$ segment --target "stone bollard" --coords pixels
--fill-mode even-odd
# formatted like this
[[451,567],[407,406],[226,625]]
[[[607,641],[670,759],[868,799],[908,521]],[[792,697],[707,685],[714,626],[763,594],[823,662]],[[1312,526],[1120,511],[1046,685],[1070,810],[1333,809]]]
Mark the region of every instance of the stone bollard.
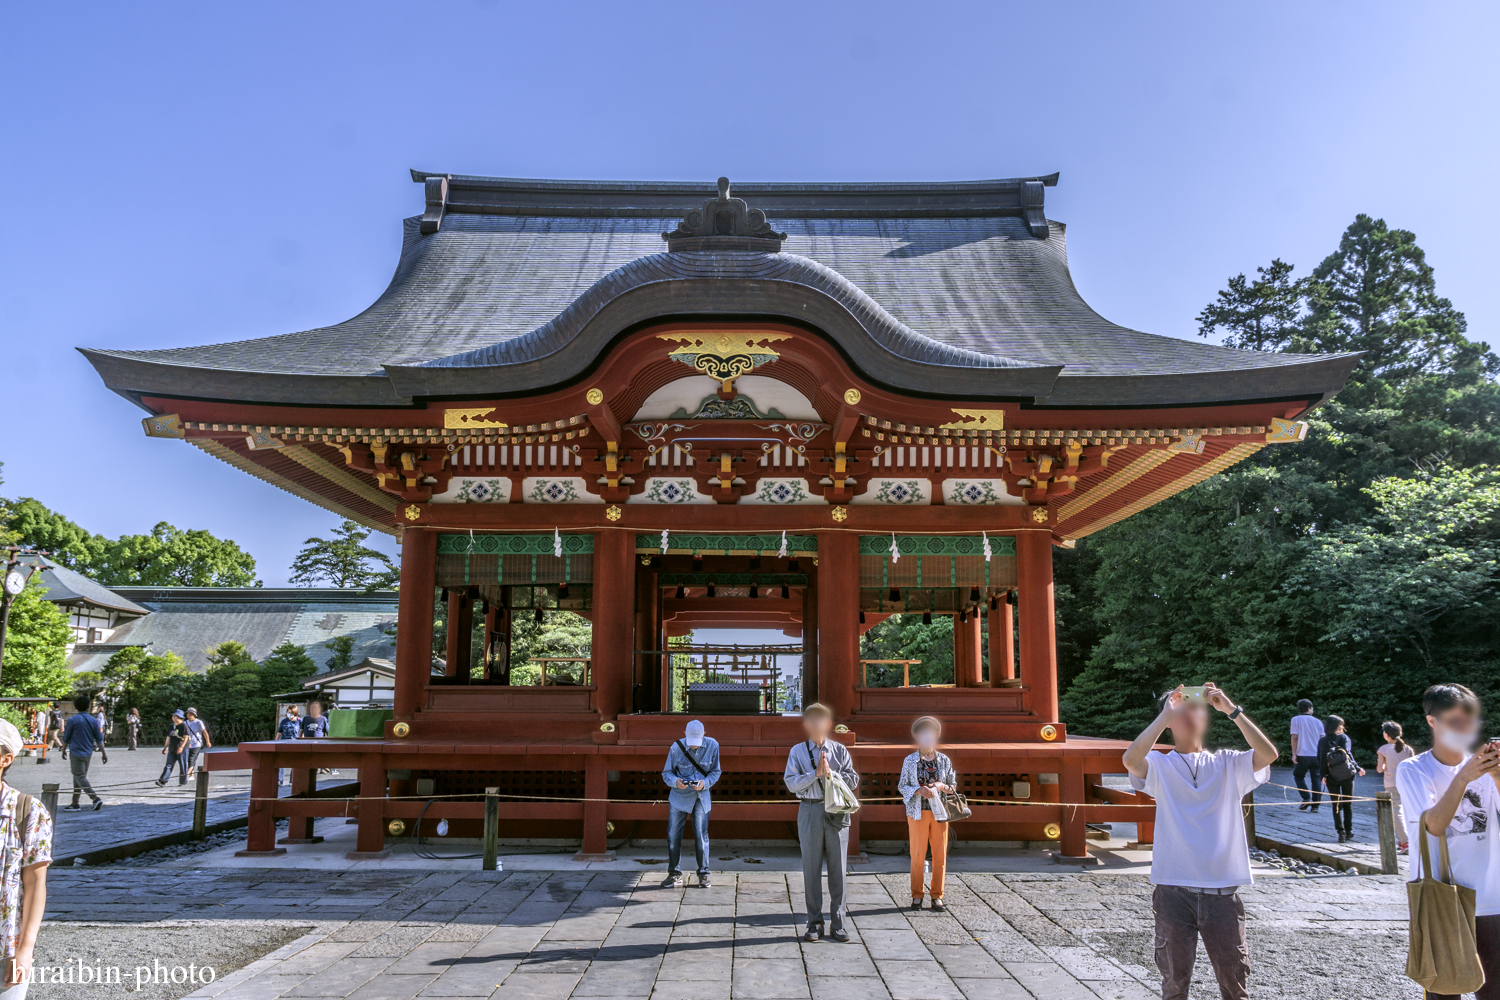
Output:
[[499,787],[487,787],[485,791],[484,842],[483,871],[497,871],[498,839],[498,821]]
[[1379,842],[1383,873],[1393,875],[1399,873],[1399,860],[1397,852],[1397,839],[1394,818],[1394,810],[1390,791],[1380,791],[1375,793]]
[[196,782],[192,826],[192,840],[202,840],[206,838],[206,819],[209,784],[209,772],[201,767],[196,773],[195,778]]

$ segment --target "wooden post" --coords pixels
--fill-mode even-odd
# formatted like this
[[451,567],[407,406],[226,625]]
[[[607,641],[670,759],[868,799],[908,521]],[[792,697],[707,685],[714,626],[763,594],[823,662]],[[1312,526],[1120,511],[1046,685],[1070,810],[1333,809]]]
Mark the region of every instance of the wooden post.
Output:
[[[287,836],[277,842],[283,844],[309,844],[322,842],[324,838],[314,834],[315,817],[289,817]],[[305,798],[309,797],[317,790],[317,768],[296,768],[291,771],[292,782],[290,791],[292,795]]]
[[498,787],[486,787],[485,810],[483,835],[484,839],[482,868],[486,871],[497,871],[498,839]]
[[819,535],[817,612],[818,682],[819,700],[828,705],[839,722],[847,722],[855,711],[859,652],[859,587],[858,536],[848,532],[826,532]]
[[[659,649],[654,643],[659,615],[659,589],[656,584],[657,572],[648,565],[638,565],[634,569],[636,587],[634,596],[635,616],[634,634],[641,649]],[[656,658],[648,655],[637,654],[632,650],[632,685],[630,703],[631,712],[650,710],[659,705],[659,696],[654,690],[659,677]]]
[[467,594],[463,590],[455,589],[448,591],[446,612],[445,676],[450,677],[461,676],[459,667],[464,636],[461,624],[464,609],[469,603]]
[[503,586],[501,590],[501,606],[497,615],[496,630],[500,637],[500,641],[497,645],[496,655],[498,661],[491,670],[497,671],[505,684],[510,685],[511,653],[513,643],[514,599],[512,586]]
[[602,720],[612,720],[629,711],[634,655],[634,533],[626,530],[605,530],[595,533],[593,563],[591,668],[595,687],[596,707]]
[[1082,758],[1064,758],[1059,776],[1059,786],[1060,798],[1063,805],[1062,829],[1060,857],[1082,859],[1088,857],[1086,833],[1086,820],[1084,810],[1074,804],[1085,803],[1085,784]]
[[433,618],[437,532],[422,528],[405,528],[401,547],[401,582],[398,598],[398,620],[396,650],[396,673],[393,695],[395,720],[410,721],[425,704],[425,689],[431,672]]
[[199,767],[195,776],[195,793],[192,824],[192,840],[202,840],[206,838],[206,818],[210,775],[206,768]]
[[1399,860],[1397,852],[1397,834],[1395,828],[1394,808],[1390,791],[1383,790],[1375,793],[1378,832],[1383,874],[1393,875],[1399,873]]
[[808,572],[808,584],[803,593],[802,643],[803,647],[802,666],[802,706],[806,706],[819,700],[818,639],[819,568],[811,567]]
[[1023,686],[1027,688],[1026,705],[1039,722],[1058,722],[1058,706],[1052,553],[1050,533],[1046,531],[1025,530],[1016,537],[1019,586],[1020,640],[1020,669]]
[[955,657],[954,684],[959,687],[977,687],[982,685],[982,643],[980,614],[977,610],[964,622],[959,622],[956,615],[954,621],[955,649]]
[[57,801],[60,784],[56,783],[43,783],[41,801],[50,816],[56,817],[57,809]]
[[487,682],[491,677],[494,671],[494,664],[492,658],[496,651],[494,640],[499,613],[495,605],[491,603],[486,606],[483,628],[482,655],[482,676]]
[[267,856],[285,853],[286,848],[275,846],[275,822],[270,804],[278,797],[278,771],[273,754],[261,753],[256,755],[251,777],[246,848],[236,852],[236,856]]
[[607,848],[608,821],[607,816],[608,774],[606,758],[598,755],[585,758],[585,782],[583,810],[582,839],[580,850],[573,856],[576,861],[602,861],[612,859],[613,855]]
[[358,820],[357,829],[356,850],[345,855],[350,860],[372,860],[384,858],[389,854],[384,847],[385,832],[384,823],[384,803],[386,792],[386,775],[381,755],[377,753],[361,755],[358,768],[359,782],[359,800],[356,807]]
[[1014,625],[1012,608],[1007,599],[1008,595],[1000,595],[997,607],[988,610],[990,686],[999,688],[1001,680],[1015,679]]
[[1245,794],[1242,799],[1242,811],[1248,849],[1253,850],[1257,849],[1257,838],[1254,802],[1254,793],[1250,792]]

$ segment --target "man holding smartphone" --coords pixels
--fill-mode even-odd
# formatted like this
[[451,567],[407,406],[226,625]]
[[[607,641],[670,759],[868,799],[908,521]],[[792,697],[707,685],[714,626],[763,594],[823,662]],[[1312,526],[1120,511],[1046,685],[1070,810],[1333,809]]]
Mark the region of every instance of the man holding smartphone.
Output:
[[711,807],[711,788],[721,776],[719,746],[713,738],[706,737],[702,721],[693,720],[687,724],[684,737],[674,742],[670,748],[662,776],[669,789],[669,815],[668,838],[669,874],[661,884],[663,888],[680,887],[684,881],[680,866],[682,841],[687,822],[692,821],[699,888],[710,888],[708,818]]
[[[1162,1000],[1186,1000],[1200,935],[1225,1000],[1245,1000],[1250,967],[1245,931],[1245,911],[1237,889],[1252,882],[1241,798],[1269,778],[1269,768],[1279,755],[1275,746],[1212,681],[1199,689],[1180,688],[1168,693],[1159,716],[1132,743],[1122,758],[1134,786],[1156,799],[1155,836],[1151,874],[1155,928],[1155,959],[1163,979]],[[1227,715],[1238,727],[1251,749],[1208,751],[1203,746],[1210,722],[1210,707]],[[1153,752],[1156,743],[1166,729],[1171,729],[1174,748],[1166,753]]]

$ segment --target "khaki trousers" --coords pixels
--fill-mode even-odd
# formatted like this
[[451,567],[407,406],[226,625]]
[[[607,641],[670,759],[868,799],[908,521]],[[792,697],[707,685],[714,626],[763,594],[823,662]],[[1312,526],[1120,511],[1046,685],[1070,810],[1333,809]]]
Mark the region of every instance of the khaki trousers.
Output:
[[931,811],[923,810],[919,819],[908,819],[910,850],[910,877],[911,899],[918,900],[923,897],[924,867],[927,852],[930,845],[932,857],[930,896],[935,900],[943,898],[948,840],[948,823],[936,821]]

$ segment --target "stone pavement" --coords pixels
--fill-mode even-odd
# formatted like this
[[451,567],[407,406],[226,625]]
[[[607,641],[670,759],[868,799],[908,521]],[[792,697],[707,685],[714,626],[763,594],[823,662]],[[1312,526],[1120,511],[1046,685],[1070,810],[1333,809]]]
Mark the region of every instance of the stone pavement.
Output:
[[[853,873],[850,881],[851,943],[802,943],[801,875],[784,870],[726,873],[710,888],[659,888],[660,871],[486,872],[448,869],[329,872],[305,869],[69,870],[53,876],[37,961],[50,960],[49,932],[73,922],[121,921],[114,939],[202,922],[204,933],[233,934],[235,927],[305,929],[295,940],[190,996],[223,1000],[342,997],[360,1000],[631,998],[661,1000],[1149,1000],[1159,989],[1151,961],[1150,887],[1140,875],[1059,873],[1001,874],[970,872],[950,877],[947,914],[907,911],[906,875]],[[1270,875],[1245,892],[1257,998],[1386,997],[1416,994],[1399,976],[1404,960],[1404,889],[1397,878],[1345,877],[1307,879]],[[1206,962],[1201,960],[1193,997],[1217,996]]]
[[[121,748],[109,748],[109,763],[103,763],[96,754],[90,766],[89,779],[106,804],[101,812],[88,811],[88,796],[81,798],[86,810],[76,813],[61,810],[56,816],[55,857],[62,858],[191,828],[195,784],[178,785],[176,772],[165,789],[154,783],[166,761],[159,748],[144,747],[134,752]],[[71,801],[72,778],[68,761],[54,750],[43,765],[34,758],[19,758],[6,773],[6,782],[23,791],[40,796],[43,783],[59,783],[59,807]],[[251,771],[247,770],[213,772],[211,776],[207,819],[210,824],[246,816]],[[346,771],[339,777],[322,776],[320,786],[353,779],[353,772]],[[287,795],[290,787],[282,786],[280,794]]]
[[[1378,867],[1381,863],[1375,805],[1373,801],[1353,802],[1353,829],[1355,841],[1339,844],[1333,826],[1332,809],[1325,798],[1318,812],[1300,811],[1294,803],[1301,803],[1290,768],[1273,767],[1270,781],[1256,790],[1255,802],[1268,804],[1256,811],[1256,835],[1284,843],[1310,847],[1335,858],[1356,861]],[[1371,771],[1355,781],[1355,797],[1372,799],[1376,792],[1384,790],[1383,777]]]

